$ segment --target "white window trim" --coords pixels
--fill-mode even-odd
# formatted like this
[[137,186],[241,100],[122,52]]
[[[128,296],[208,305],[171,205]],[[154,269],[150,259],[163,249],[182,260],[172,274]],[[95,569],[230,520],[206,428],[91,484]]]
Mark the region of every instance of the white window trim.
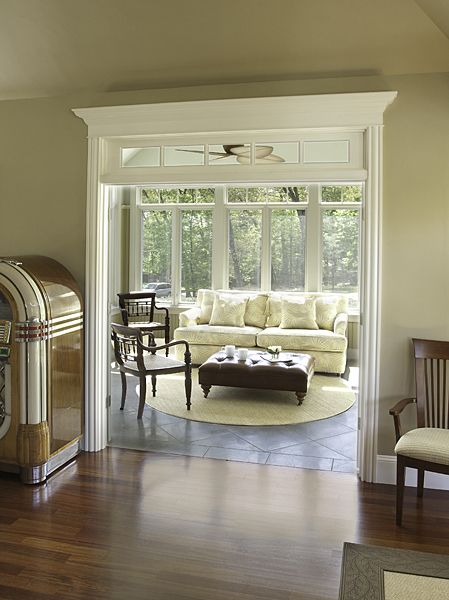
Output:
[[[366,173],[366,208],[364,212],[362,260],[361,377],[360,386],[361,426],[359,438],[359,476],[364,481],[375,481],[376,475],[379,380],[380,309],[382,164],[382,131],[384,110],[395,100],[397,92],[371,92],[364,93],[241,99],[74,109],[74,113],[88,124],[87,208],[86,223],[86,339],[85,350],[86,370],[85,451],[99,451],[107,444],[107,413],[106,409],[109,343],[108,302],[108,183],[140,183],[132,174],[128,180],[108,180],[102,170],[106,161],[107,140],[113,137],[175,134],[179,135],[218,131],[239,132],[250,131],[264,134],[265,142],[270,131],[306,129],[312,130],[357,129],[364,131],[364,150]],[[317,180],[313,170],[303,170],[301,180]],[[337,181],[343,178],[341,171],[335,169],[328,180]],[[356,181],[364,178],[346,171],[345,180]],[[250,180],[247,170],[244,174],[246,181]],[[228,177],[234,182],[242,179],[232,177]],[[227,177],[223,166],[222,177]]]
[[[191,303],[183,303],[181,298],[182,254],[180,246],[182,239],[179,220],[183,210],[213,210],[212,233],[212,279],[208,287],[215,289],[228,289],[229,251],[228,237],[229,231],[229,215],[231,210],[249,210],[262,211],[261,283],[260,290],[271,291],[271,211],[281,209],[292,210],[303,210],[306,214],[305,278],[304,291],[317,292],[322,290],[321,272],[323,249],[321,235],[323,211],[335,209],[353,209],[362,214],[364,195],[361,203],[337,202],[321,202],[321,184],[308,184],[309,200],[303,203],[279,202],[257,203],[251,202],[227,203],[227,189],[234,187],[231,183],[229,186],[215,186],[215,203],[182,204],[177,203],[157,204],[141,203],[142,191],[146,186],[137,186],[134,191],[134,200],[131,205],[129,270],[130,274],[130,289],[137,290],[142,289],[142,267],[143,241],[142,212],[171,210],[173,216],[172,229],[171,268],[172,298],[170,302],[160,298],[159,303],[172,308],[183,306],[191,306]],[[158,186],[154,189],[177,189],[171,184],[166,186]],[[346,182],[350,186],[354,182]]]

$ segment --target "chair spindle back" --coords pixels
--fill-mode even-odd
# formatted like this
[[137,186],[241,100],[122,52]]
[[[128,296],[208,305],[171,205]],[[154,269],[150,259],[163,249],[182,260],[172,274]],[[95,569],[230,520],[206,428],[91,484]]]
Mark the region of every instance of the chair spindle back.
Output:
[[449,429],[449,342],[417,339],[413,339],[415,358],[415,371],[418,427],[431,427]]

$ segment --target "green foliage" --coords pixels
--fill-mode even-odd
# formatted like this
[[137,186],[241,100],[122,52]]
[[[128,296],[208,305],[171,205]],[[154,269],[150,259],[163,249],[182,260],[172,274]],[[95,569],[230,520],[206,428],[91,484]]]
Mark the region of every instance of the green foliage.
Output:
[[181,284],[185,291],[187,301],[196,297],[198,289],[211,287],[212,259],[212,210],[189,210],[182,212],[182,261]]
[[324,290],[335,291],[355,292],[358,288],[359,238],[359,214],[357,210],[343,209],[330,209],[323,212],[322,223],[322,286]]

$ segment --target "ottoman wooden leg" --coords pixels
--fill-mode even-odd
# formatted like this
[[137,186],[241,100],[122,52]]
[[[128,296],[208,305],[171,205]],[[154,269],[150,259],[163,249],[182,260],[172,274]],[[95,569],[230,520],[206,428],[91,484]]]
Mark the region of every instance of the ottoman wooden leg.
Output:
[[205,399],[207,397],[212,386],[211,385],[207,385],[201,384],[201,387],[203,391]]
[[299,407],[302,403],[304,398],[305,398],[306,394],[307,393],[301,392],[295,392],[296,396],[298,400],[298,405]]

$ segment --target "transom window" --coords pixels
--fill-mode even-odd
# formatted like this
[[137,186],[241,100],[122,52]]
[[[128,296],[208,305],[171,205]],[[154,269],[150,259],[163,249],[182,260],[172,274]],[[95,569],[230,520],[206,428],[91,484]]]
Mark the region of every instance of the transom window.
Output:
[[137,236],[136,253],[130,257],[138,266],[135,288],[154,289],[160,300],[176,305],[194,302],[199,288],[288,291],[329,291],[349,294],[351,308],[358,309],[359,281],[360,212],[363,204],[363,183],[335,184],[297,184],[280,186],[238,186],[137,188],[133,208],[137,217]]

